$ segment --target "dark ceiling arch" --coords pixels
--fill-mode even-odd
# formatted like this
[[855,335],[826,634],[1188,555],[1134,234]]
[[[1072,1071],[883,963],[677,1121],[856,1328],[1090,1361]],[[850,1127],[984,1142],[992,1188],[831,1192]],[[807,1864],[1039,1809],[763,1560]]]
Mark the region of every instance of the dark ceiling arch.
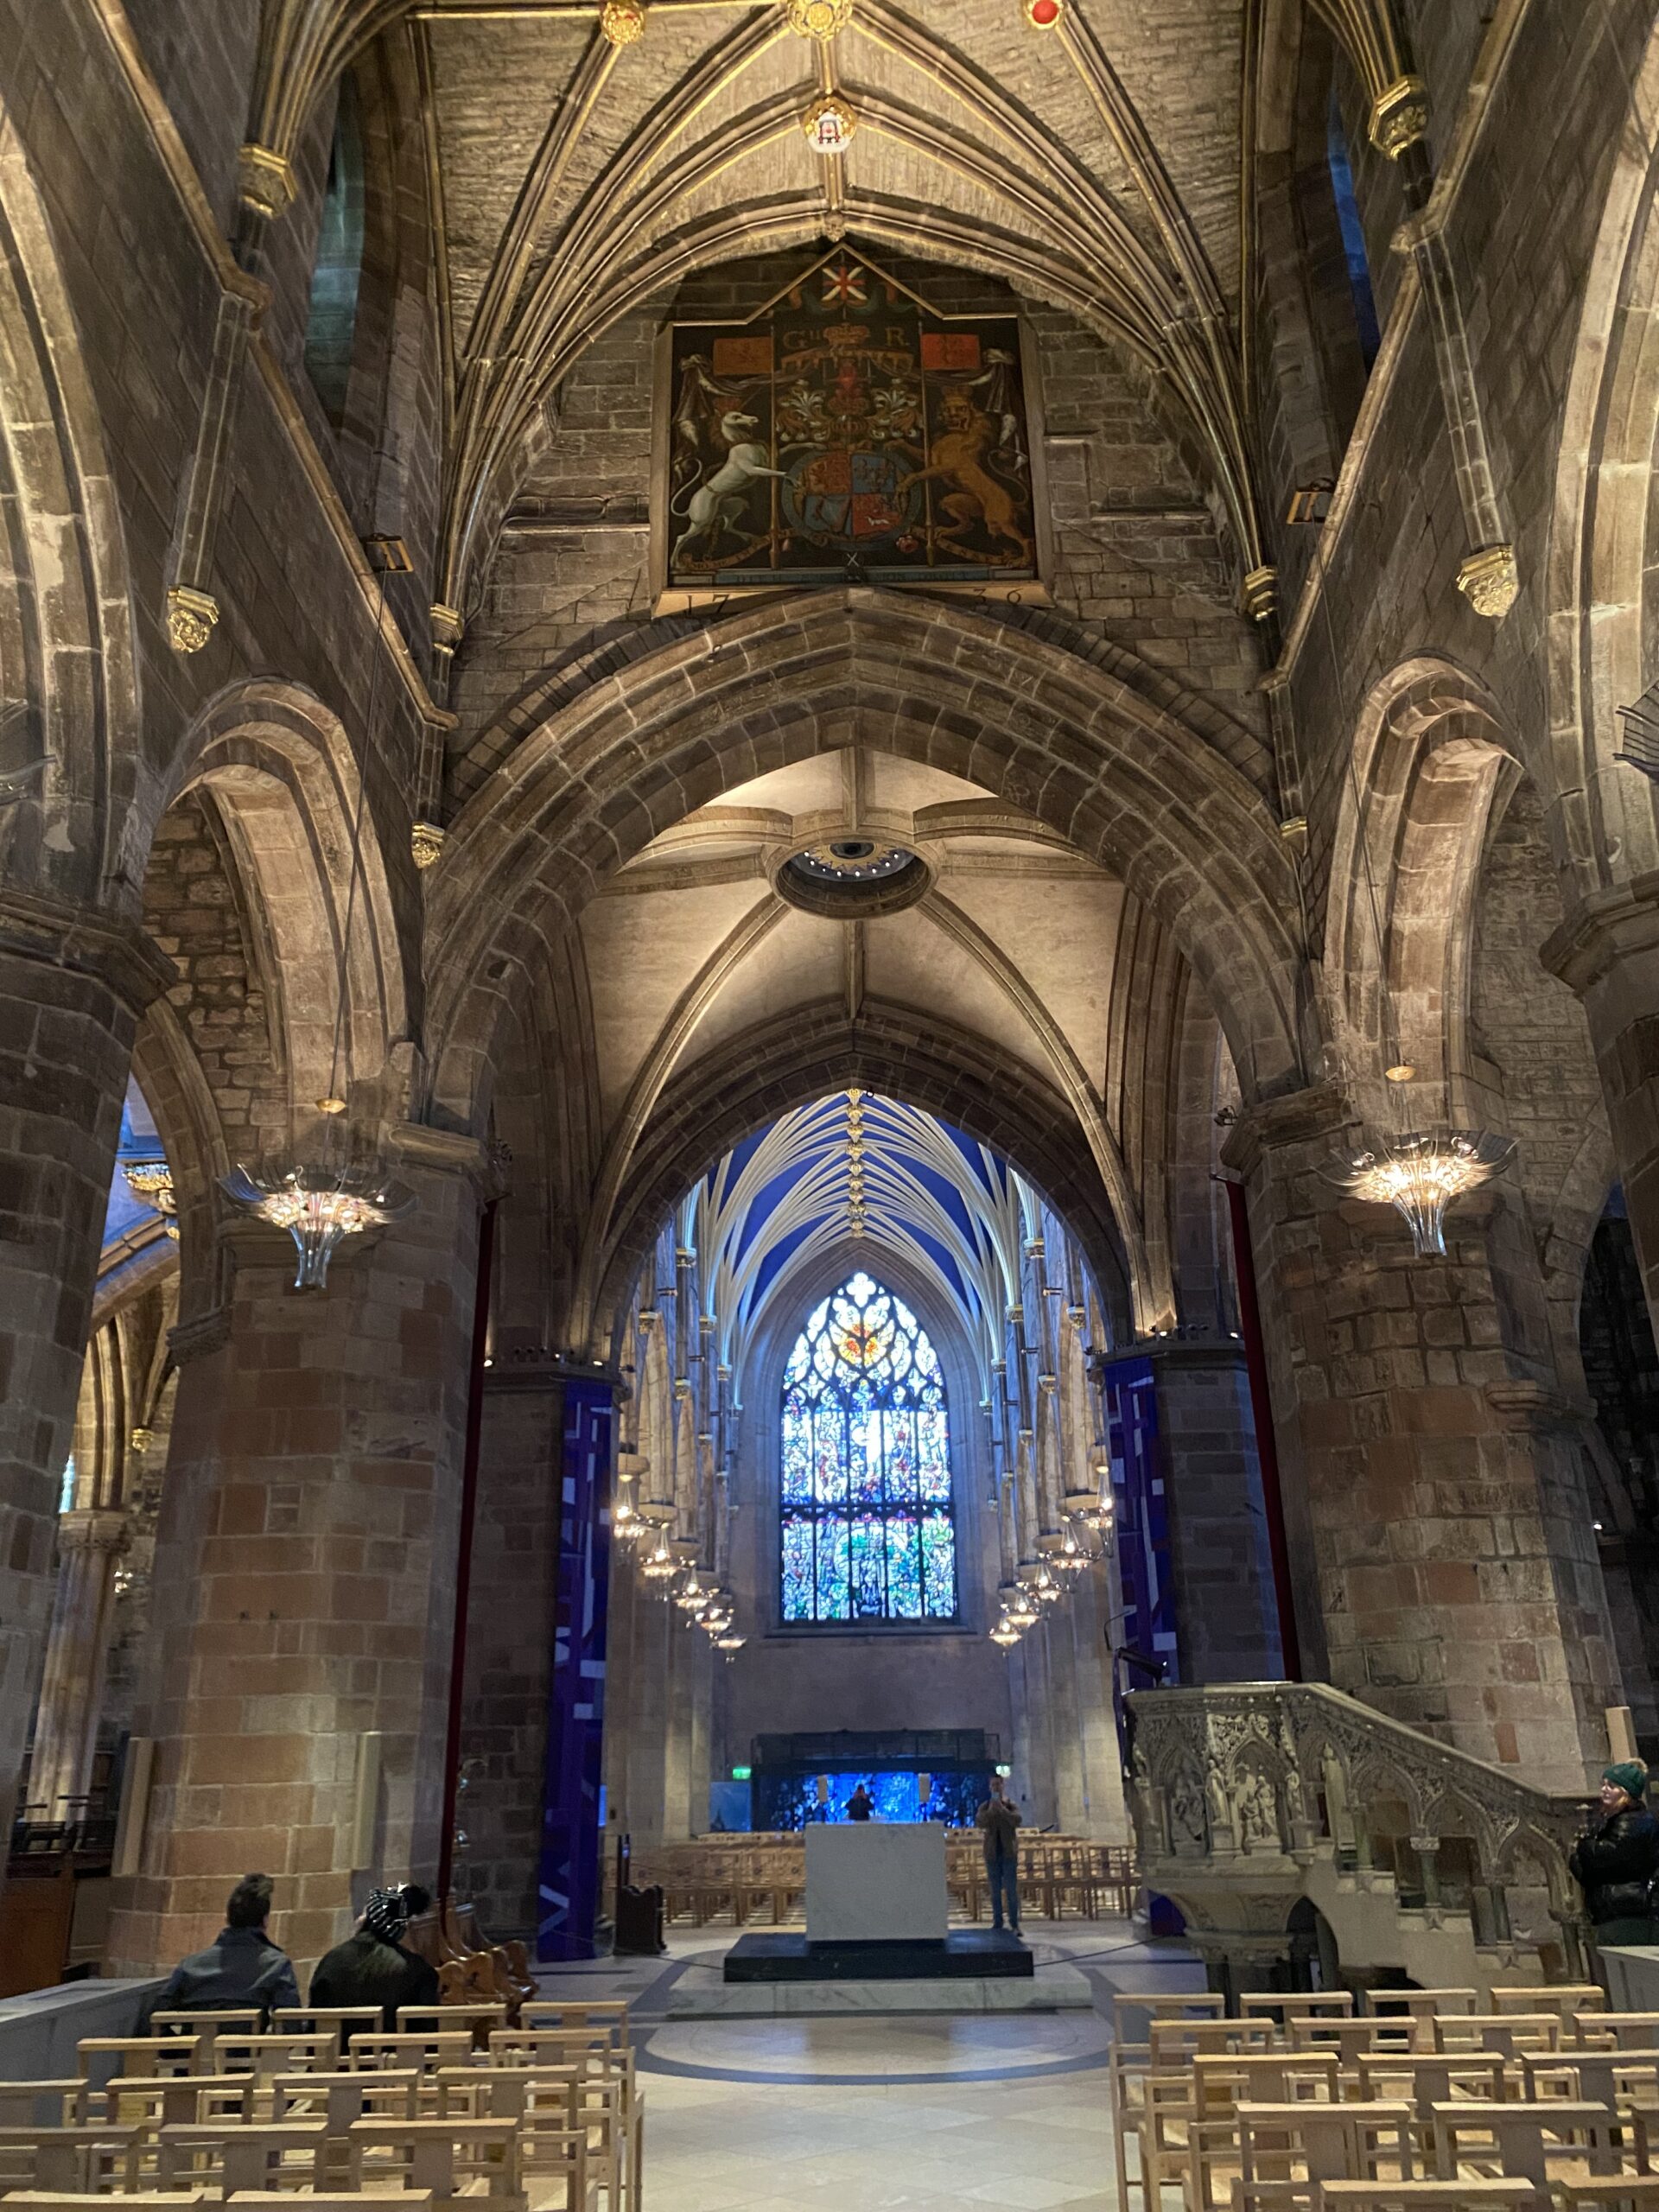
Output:
[[1118,1235],[1082,1130],[1062,1096],[1022,1064],[996,1056],[983,1042],[911,1008],[868,999],[854,1020],[840,1001],[826,1001],[753,1026],[686,1069],[665,1089],[637,1150],[634,1170],[619,1198],[613,1230],[591,1275],[599,1287],[591,1317],[579,1317],[578,1337],[590,1335],[595,1357],[610,1346],[624,1324],[634,1282],[664,1219],[682,1194],[728,1149],[792,1107],[855,1084],[925,1109],[1008,1158],[1074,1230],[1117,1332],[1127,1339],[1131,1329],[1128,1271]]
[[1172,930],[1217,1007],[1248,1096],[1268,1096],[1303,1084],[1298,906],[1294,873],[1267,800],[1235,763],[1120,665],[1109,674],[1083,664],[1030,631],[990,622],[957,601],[860,588],[781,596],[712,630],[677,639],[588,689],[522,741],[457,817],[433,886],[429,919],[432,1007],[427,1039],[434,1117],[475,1126],[488,1100],[493,1033],[499,1012],[604,882],[664,830],[728,790],[795,760],[856,743],[927,763],[1005,798],[1123,880]]

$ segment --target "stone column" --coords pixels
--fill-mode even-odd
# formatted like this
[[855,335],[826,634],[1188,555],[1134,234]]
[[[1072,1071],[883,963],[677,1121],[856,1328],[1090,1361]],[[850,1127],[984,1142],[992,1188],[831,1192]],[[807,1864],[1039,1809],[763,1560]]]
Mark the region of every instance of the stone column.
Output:
[[1106,1385],[1116,1373],[1143,1362],[1152,1370],[1155,1386],[1180,1681],[1190,1684],[1279,1679],[1282,1670],[1271,1567],[1243,1349],[1237,1340],[1157,1339],[1094,1360],[1096,1379]]
[[0,895],[0,1821],[9,1833],[23,1746],[34,1705],[50,1600],[59,1484],[71,1440],[131,1047],[139,1013],[172,977],[169,963],[131,926],[12,893]]
[[537,1864],[541,1838],[559,1558],[563,1380],[547,1363],[508,1362],[488,1371],[484,1397],[467,1635],[461,1745],[468,1781],[458,1821],[469,1838],[456,1888],[476,1901],[481,1924],[492,1936],[533,1939],[537,1922]]
[[1621,1700],[1574,1410],[1556,1386],[1541,1274],[1519,1195],[1499,1182],[1460,1202],[1447,1222],[1448,1259],[1420,1261],[1394,1211],[1344,1199],[1321,1175],[1349,1128],[1344,1101],[1324,1088],[1273,1102],[1248,1114],[1229,1140],[1225,1157],[1245,1177],[1303,1649],[1309,1670],[1386,1713],[1548,1789],[1577,1789],[1605,1752],[1604,1709]]
[[1659,877],[1649,875],[1601,893],[1582,904],[1540,949],[1543,963],[1578,993],[1584,1005],[1597,1058],[1620,1179],[1656,1338],[1659,1338]]
[[82,1508],[63,1511],[58,1524],[59,1573],[35,1728],[29,1796],[46,1821],[61,1817],[67,1801],[85,1796],[90,1785],[113,1620],[115,1561],[128,1542],[127,1518],[121,1510]]
[[[227,1307],[174,1338],[181,1368],[156,1553],[151,1637],[135,1731],[157,1744],[139,1874],[118,1886],[109,1948],[114,1972],[150,1972],[208,1941],[237,1876],[257,1869],[276,1877],[276,1935],[298,1961],[313,1961],[344,1933],[367,1876],[435,1879],[442,1807],[459,1512],[467,1409],[483,1158],[471,1142],[407,1127],[394,1133],[397,1171],[418,1201],[404,1219],[341,1245],[323,1291],[295,1292],[291,1246],[259,1226],[232,1230],[234,1274]],[[360,1735],[381,1733],[381,1777],[372,1869],[353,1868],[351,1837]]]

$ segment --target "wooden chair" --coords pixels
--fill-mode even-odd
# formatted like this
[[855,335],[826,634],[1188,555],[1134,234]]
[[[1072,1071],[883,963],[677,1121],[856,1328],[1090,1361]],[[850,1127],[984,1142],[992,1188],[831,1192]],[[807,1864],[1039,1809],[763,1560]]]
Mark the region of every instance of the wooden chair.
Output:
[[137,2189],[143,2133],[138,2126],[105,2123],[49,2128],[0,2128],[0,2196],[19,2190],[37,2190],[82,2196],[130,2193]]
[[60,2127],[77,2125],[99,2116],[89,2107],[103,2104],[102,2092],[94,2091],[84,2077],[18,2082],[0,2082],[0,2127]]
[[244,2190],[269,2193],[314,2192],[325,2184],[326,2128],[321,2121],[286,2121],[276,2124],[164,2126],[156,2138],[157,2177],[162,2188],[199,2186],[225,2196]]
[[1434,2024],[1436,2048],[1441,2051],[1483,2050],[1498,2053],[1513,2062],[1522,2050],[1554,2051],[1560,2046],[1562,2022],[1559,2014],[1548,2012],[1530,2014],[1437,2016]]
[[522,2194],[517,2126],[510,2120],[423,2120],[393,2124],[362,2120],[351,2131],[350,2171],[353,2191],[370,2186],[379,2192],[390,2184],[397,2189],[429,2192],[435,2209],[454,2202],[464,2195],[468,2204],[518,2202]]
[[521,2009],[521,2024],[526,2031],[539,2028],[603,2028],[624,2040],[627,2037],[629,2009],[626,2000],[587,2000],[539,1999],[526,2001]]
[[120,2063],[108,2070],[129,2078],[149,2078],[165,2074],[177,2075],[207,2072],[204,2047],[207,2039],[200,2035],[171,2035],[163,2037],[133,2038],[84,2038],[77,2044],[78,2063],[83,2077],[91,2080],[103,2060],[112,2059]]
[[359,2035],[354,2037],[346,2058],[350,2068],[404,2070],[412,2066],[427,2074],[441,2066],[463,2064],[474,2047],[471,2033],[465,2031],[426,2033]]
[[1287,2039],[1291,2048],[1305,2050],[1328,2049],[1338,2054],[1343,2065],[1356,2066],[1361,2057],[1386,2050],[1408,2051],[1414,2045],[1416,2026],[1409,2018],[1381,2019],[1368,2016],[1357,2018],[1306,2016],[1291,2018],[1287,2024]]
[[1237,2107],[1241,2192],[1245,2202],[1240,2212],[1248,2212],[1250,2191],[1259,2190],[1263,2202],[1272,2202],[1275,2190],[1337,2179],[1384,2181],[1412,2178],[1414,2170],[1412,2108],[1403,2101],[1309,2101],[1285,2103],[1241,2102]]
[[279,2034],[315,2034],[334,2031],[336,2044],[336,2058],[356,2031],[375,2032],[384,2027],[383,2009],[378,2005],[351,2007],[321,2008],[312,2007],[275,2009],[270,2017],[270,2032]]
[[[121,2212],[174,2212],[207,2202],[206,2191],[195,2190],[162,2193],[142,2191],[124,2193],[119,2199]],[[3,2200],[8,2206],[28,2208],[28,2212],[90,2212],[86,2194],[43,2190],[23,2190],[9,2192]],[[282,2201],[286,2212],[292,2212],[292,2200],[285,2197]],[[351,2212],[364,2212],[360,2203],[355,2203]],[[406,2212],[401,2203],[397,2212]]]
[[217,2040],[222,2069],[226,2071],[244,2070],[261,2075],[334,2070],[340,2063],[339,2037],[333,2027],[315,2031],[221,2035]]
[[1617,2125],[1616,2115],[1605,2105],[1564,2100],[1516,2101],[1460,2101],[1435,2107],[1436,2167],[1440,2178],[1459,2179],[1465,2165],[1528,2178],[1541,2190],[1549,2187],[1551,2159],[1577,2170],[1567,2177],[1581,2178],[1583,2169],[1598,2175],[1618,2172],[1620,2163],[1611,2139]]
[[[240,2212],[296,2212],[295,2197],[287,2192],[238,2191],[225,2201]],[[303,2212],[365,2212],[362,2195],[343,2192],[308,2196],[303,2200]],[[142,2208],[153,2204],[158,2210],[196,2201],[192,2196],[170,2196],[156,2198],[130,2198],[123,2200],[119,2212],[141,2212]],[[398,2193],[396,2201],[397,2212],[432,2212],[431,2194],[407,2190]],[[84,2206],[62,2209],[62,2212],[87,2212]]]
[[1594,2012],[1577,2014],[1573,2023],[1573,2042],[1584,2048],[1659,2048],[1659,2012]]
[[1554,2010],[1566,2023],[1582,2012],[1601,2012],[1606,2010],[1606,1993],[1595,1983],[1494,1987],[1491,1996],[1491,2011],[1495,2013],[1538,2013]]
[[1342,1990],[1325,1992],[1283,1992],[1266,1991],[1239,1993],[1237,2000],[1237,2016],[1242,2018],[1275,2015],[1287,2026],[1295,2020],[1319,2018],[1350,2018],[1354,2013],[1354,1999],[1351,1992]]
[[1311,2212],[1472,2212],[1478,2207],[1501,2208],[1501,2212],[1554,2212],[1550,2193],[1523,2179],[1506,2177],[1470,2179],[1452,2183],[1439,2179],[1383,2182],[1329,2180],[1318,2184],[1313,2192]]
[[149,2036],[175,2035],[200,2035],[207,2045],[202,2055],[202,2070],[210,2073],[220,2070],[216,2050],[217,2039],[220,2032],[246,2034],[260,2032],[264,2019],[258,2007],[205,2012],[169,2011],[152,2012],[149,2023]]
[[1475,2013],[1479,2003],[1479,1993],[1473,1988],[1448,1987],[1431,1990],[1373,1990],[1367,1993],[1368,2010],[1378,2018],[1388,2018],[1404,2013],[1418,2024],[1420,2046],[1427,2050],[1435,2048],[1433,2024],[1437,2017]]
[[1247,2179],[1241,2161],[1241,2107],[1312,2102],[1336,2103],[1341,2093],[1336,2055],[1277,2051],[1201,2055],[1192,2062],[1193,2098],[1187,2132],[1188,2156],[1184,2178],[1185,2202],[1193,2212],[1218,2212],[1231,2202],[1235,2179]]
[[118,2075],[93,2096],[101,2099],[105,2113],[112,2122],[138,2125],[150,2135],[165,2125],[200,2124],[215,2119],[234,2125],[262,2116],[258,2106],[263,2086],[258,2076],[245,2072],[229,2075],[135,2077]]

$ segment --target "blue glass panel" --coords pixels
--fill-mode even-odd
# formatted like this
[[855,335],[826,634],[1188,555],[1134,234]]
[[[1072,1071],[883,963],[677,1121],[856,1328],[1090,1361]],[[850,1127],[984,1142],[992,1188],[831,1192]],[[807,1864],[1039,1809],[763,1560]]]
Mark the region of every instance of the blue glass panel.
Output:
[[811,1498],[811,1412],[797,1393],[785,1399],[782,1428],[782,1499],[785,1505],[807,1503]]
[[889,1618],[912,1619],[923,1617],[922,1582],[918,1523],[911,1515],[891,1511],[887,1519],[887,1608]]
[[954,1530],[948,1515],[931,1512],[921,1522],[924,1600],[926,1615],[933,1618],[954,1618],[957,1610]]
[[951,1494],[946,1417],[943,1408],[923,1410],[917,1416],[919,1492],[923,1500],[930,1503],[949,1504]]
[[887,1614],[884,1561],[884,1522],[878,1514],[861,1514],[853,1520],[850,1535],[851,1586],[851,1615],[856,1618],[881,1618]]
[[782,1526],[783,1611],[785,1621],[810,1620],[813,1617],[813,1584],[812,1576],[813,1529],[810,1519],[791,1515],[785,1517]]
[[821,1620],[841,1620],[849,1617],[849,1527],[843,1516],[822,1516],[817,1529],[816,1592],[815,1618]]

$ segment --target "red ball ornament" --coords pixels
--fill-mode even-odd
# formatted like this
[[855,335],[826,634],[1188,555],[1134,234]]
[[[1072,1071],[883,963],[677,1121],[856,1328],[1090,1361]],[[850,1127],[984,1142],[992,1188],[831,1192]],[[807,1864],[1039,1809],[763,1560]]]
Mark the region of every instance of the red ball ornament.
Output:
[[1025,0],[1025,12],[1028,23],[1033,27],[1040,29],[1052,29],[1059,23],[1063,11],[1063,0]]

